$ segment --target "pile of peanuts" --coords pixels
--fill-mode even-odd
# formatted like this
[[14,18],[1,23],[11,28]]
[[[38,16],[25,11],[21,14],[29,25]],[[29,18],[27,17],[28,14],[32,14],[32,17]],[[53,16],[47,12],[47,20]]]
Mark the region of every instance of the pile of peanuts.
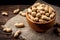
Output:
[[41,23],[49,21],[55,17],[55,13],[56,13],[54,9],[50,6],[45,4],[37,3],[34,5],[29,8],[28,8],[27,12],[30,19],[36,22],[41,22]]

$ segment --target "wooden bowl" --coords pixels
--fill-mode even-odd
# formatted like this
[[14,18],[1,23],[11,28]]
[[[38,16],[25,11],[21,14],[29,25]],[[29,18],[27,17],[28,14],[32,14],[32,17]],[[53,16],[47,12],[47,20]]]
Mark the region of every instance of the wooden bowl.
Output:
[[45,32],[51,28],[51,26],[52,28],[55,22],[56,17],[56,13],[55,16],[52,20],[51,20],[45,23],[41,23],[32,21],[29,17],[28,14],[29,13],[26,13],[26,18],[31,28],[38,32]]

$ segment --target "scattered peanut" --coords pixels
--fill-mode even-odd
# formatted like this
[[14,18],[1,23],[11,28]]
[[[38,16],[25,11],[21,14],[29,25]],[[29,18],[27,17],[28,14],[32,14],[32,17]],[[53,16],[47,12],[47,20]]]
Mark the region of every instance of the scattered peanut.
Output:
[[2,16],[3,15],[7,16],[9,14],[6,12],[2,12]]
[[14,38],[18,37],[21,33],[21,31],[19,30],[15,32],[14,37]]
[[3,29],[3,31],[8,32],[12,32],[12,29],[11,28],[7,28],[7,27]]
[[19,12],[19,9],[16,9],[12,12],[15,14]]
[[15,23],[14,25],[18,28],[23,28],[24,26],[24,24],[22,23]]
[[26,13],[22,13],[21,15],[25,17],[26,15]]
[[25,17],[26,15],[26,13],[25,13],[21,11],[20,10],[19,14]]

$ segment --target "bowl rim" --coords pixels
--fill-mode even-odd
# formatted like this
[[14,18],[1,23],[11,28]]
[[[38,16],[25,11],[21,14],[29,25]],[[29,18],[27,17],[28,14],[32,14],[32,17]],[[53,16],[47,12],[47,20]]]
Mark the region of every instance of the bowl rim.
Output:
[[29,18],[28,13],[26,13],[26,18],[31,22],[37,24],[47,24],[55,20],[56,18],[56,14],[55,12],[55,17],[49,21],[47,22],[42,23],[33,21]]

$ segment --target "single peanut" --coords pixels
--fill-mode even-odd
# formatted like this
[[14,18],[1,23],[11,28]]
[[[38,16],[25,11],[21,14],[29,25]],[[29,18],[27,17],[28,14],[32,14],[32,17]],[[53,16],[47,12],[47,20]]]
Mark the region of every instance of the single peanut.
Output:
[[42,15],[41,19],[48,20],[52,19],[51,18],[44,15]]
[[21,11],[19,12],[20,16],[23,12]]
[[44,20],[40,19],[39,20],[40,23],[44,23]]
[[19,14],[25,17],[26,15],[26,13],[25,13],[21,11],[20,10]]
[[51,13],[50,18],[52,18],[56,15],[55,14],[53,11],[52,14]]
[[17,28],[21,28],[24,27],[24,24],[22,23],[16,23],[14,24]]
[[49,10],[49,6],[47,4],[44,9],[47,13]]
[[45,14],[45,11],[40,11],[41,14]]
[[11,32],[13,30],[11,28],[7,28],[7,27],[2,30],[6,32]]
[[44,10],[44,7],[37,6],[37,9],[42,10]]
[[14,38],[18,37],[21,33],[21,31],[19,30],[15,32],[14,37]]
[[36,11],[37,9],[36,8],[32,6],[32,11]]
[[34,18],[36,16],[36,12],[32,12],[31,14]]
[[7,16],[9,14],[6,12],[2,12],[2,16],[3,15]]
[[21,15],[25,17],[26,15],[26,13],[22,13]]
[[32,9],[28,8],[27,11],[29,13],[33,12],[32,11]]
[[37,12],[36,17],[40,18],[38,17],[41,17],[41,15],[42,14],[38,13]]
[[52,10],[49,6],[49,13],[52,13]]
[[49,13],[44,14],[47,16],[49,16]]
[[12,12],[15,14],[19,12],[19,9],[16,9]]
[[45,4],[40,4],[40,7],[45,7]]
[[33,19],[35,20],[33,21],[37,21],[35,22],[39,21],[38,17],[37,17]]
[[38,8],[37,13],[41,11],[39,10]]
[[49,7],[54,13],[55,11],[50,5]]
[[32,20],[34,20],[34,17],[32,15],[28,14],[29,18]]

